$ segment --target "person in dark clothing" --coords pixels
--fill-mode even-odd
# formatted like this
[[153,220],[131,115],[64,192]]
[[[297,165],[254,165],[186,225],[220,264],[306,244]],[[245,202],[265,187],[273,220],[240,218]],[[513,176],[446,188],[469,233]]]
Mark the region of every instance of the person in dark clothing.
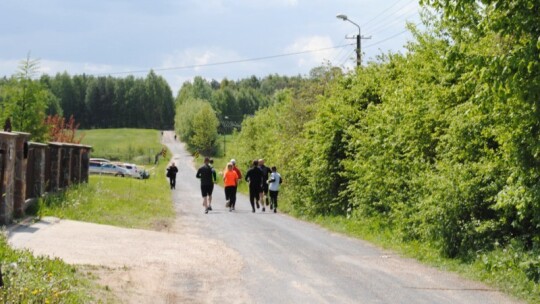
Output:
[[[217,181],[217,173],[215,169],[214,168],[214,163],[213,159],[210,158],[209,163],[210,168],[212,169],[212,174],[214,185]],[[212,211],[211,203],[208,208],[210,212],[211,211]]]
[[263,179],[262,172],[258,167],[258,160],[254,160],[251,168],[246,173],[245,179],[249,184],[249,189],[250,201],[252,208],[252,212],[255,213],[255,201],[258,209],[259,205],[260,193],[262,190]]
[[[263,207],[262,208],[262,212],[265,212],[265,205],[268,206],[269,204],[269,199],[268,192],[269,194],[268,180],[271,172],[270,168],[264,165],[264,159],[259,159],[258,164],[258,166],[262,173],[263,182],[261,191],[260,196],[260,200]],[[272,205],[270,205],[271,210],[272,209]]]
[[170,183],[170,187],[171,189],[175,189],[176,181],[176,176],[178,172],[178,168],[176,167],[174,162],[173,162],[170,167],[167,168],[167,176],[169,179]]
[[210,160],[207,156],[204,160],[204,165],[199,168],[195,176],[200,179],[201,183],[201,191],[203,199],[203,206],[205,209],[205,214],[212,210],[211,208],[212,194],[214,186],[214,182],[215,180],[212,167],[210,165]]

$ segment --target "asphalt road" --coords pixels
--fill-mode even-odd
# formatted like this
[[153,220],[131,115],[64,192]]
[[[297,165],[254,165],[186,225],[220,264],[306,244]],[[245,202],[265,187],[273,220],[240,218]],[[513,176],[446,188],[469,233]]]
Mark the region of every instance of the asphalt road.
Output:
[[130,229],[65,220],[45,219],[39,222],[9,228],[9,241],[14,247],[31,249],[34,253],[59,257],[69,263],[92,266],[88,271],[97,272],[101,284],[107,285],[124,303],[391,303],[519,303],[488,286],[461,278],[456,275],[421,265],[413,260],[403,258],[362,241],[335,234],[315,225],[294,219],[284,214],[258,211],[253,215],[247,196],[239,194],[235,212],[229,212],[225,205],[224,190],[215,186],[212,212],[204,214],[200,192],[199,180],[195,178],[196,168],[201,165],[203,159],[194,160],[185,150],[183,144],[174,140],[172,132],[165,132],[163,142],[169,146],[179,170],[176,190],[170,191],[177,216],[172,226],[160,231]]
[[421,265],[413,260],[403,258],[362,241],[335,234],[315,225],[297,220],[283,214],[258,211],[253,215],[247,195],[239,195],[235,211],[229,212],[225,205],[224,190],[220,187],[215,187],[212,206],[214,211],[204,215],[198,181],[195,177],[195,168],[202,164],[202,158],[195,160],[183,149],[183,145],[173,141],[171,133],[166,132],[164,141],[174,154],[174,160],[179,168],[176,189],[173,193],[173,201],[185,225],[195,228],[208,238],[221,240],[230,248],[239,253],[243,261],[240,280],[248,295],[248,302],[259,303],[467,303],[514,303],[515,301],[485,285],[469,281],[458,276]]

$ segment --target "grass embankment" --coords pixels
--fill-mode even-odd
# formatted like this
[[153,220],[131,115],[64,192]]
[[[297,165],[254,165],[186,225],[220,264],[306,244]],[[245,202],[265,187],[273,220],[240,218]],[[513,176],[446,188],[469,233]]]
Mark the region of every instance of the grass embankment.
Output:
[[[73,187],[60,194],[50,196],[43,200],[39,207],[39,216],[52,216],[69,219],[132,228],[161,229],[170,225],[174,217],[174,211],[165,176],[165,171],[168,160],[160,157],[157,165],[146,166],[151,175],[149,179],[143,180],[108,176],[90,175],[89,183]],[[154,155],[133,153],[137,151],[161,151],[159,131],[153,130],[115,129],[113,130],[97,130],[83,131],[85,134],[84,143],[93,146],[95,150],[91,157],[110,157],[112,150],[120,160],[137,159],[153,159]]]
[[[125,227],[159,229],[169,226],[175,216],[164,172],[168,161],[160,158],[158,166],[146,166],[152,175],[146,180],[105,176],[90,176],[89,183],[72,187],[61,193],[53,194],[42,200],[34,211],[41,216],[50,216]],[[0,303],[67,303],[116,302],[115,298],[108,290],[94,283],[92,272],[80,267],[71,266],[58,259],[51,259],[43,257],[34,257],[29,251],[15,250],[9,247],[4,236],[0,234],[0,263],[5,286],[0,288]],[[162,149],[159,131],[153,130],[143,130],[123,129],[121,130],[100,130],[82,131],[86,134],[83,143],[94,146],[93,157],[108,157],[119,160],[134,162],[138,164],[152,162],[156,153]]]

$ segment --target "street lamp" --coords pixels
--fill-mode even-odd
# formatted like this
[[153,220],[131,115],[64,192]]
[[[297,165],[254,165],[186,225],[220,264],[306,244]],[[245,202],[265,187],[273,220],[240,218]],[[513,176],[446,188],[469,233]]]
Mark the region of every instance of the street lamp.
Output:
[[347,21],[353,24],[357,27],[358,27],[358,34],[356,37],[357,49],[356,47],[357,67],[361,66],[361,39],[371,39],[371,36],[367,37],[363,37],[361,34],[361,29],[359,25],[351,20],[345,15],[344,14],[340,14],[335,17],[344,21]]
[[223,155],[225,158],[226,154],[226,128],[227,128],[226,124],[226,120],[228,120],[228,116],[224,116],[224,124],[223,133],[224,139],[223,137],[224,141],[224,153]]

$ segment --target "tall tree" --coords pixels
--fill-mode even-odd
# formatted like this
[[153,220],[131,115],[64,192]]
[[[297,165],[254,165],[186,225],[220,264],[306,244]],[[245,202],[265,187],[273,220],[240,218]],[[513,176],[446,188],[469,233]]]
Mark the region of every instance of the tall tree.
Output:
[[36,75],[39,68],[39,60],[31,59],[29,54],[26,59],[22,61],[19,66],[19,70],[14,77],[11,78],[2,91],[2,106],[4,110],[1,115],[2,121],[9,117],[11,118],[13,130],[21,131],[31,133],[33,140],[43,140],[46,134],[46,129],[43,123],[46,116],[45,112],[48,106],[48,102],[54,101],[47,89],[43,87],[39,81],[33,79]]

